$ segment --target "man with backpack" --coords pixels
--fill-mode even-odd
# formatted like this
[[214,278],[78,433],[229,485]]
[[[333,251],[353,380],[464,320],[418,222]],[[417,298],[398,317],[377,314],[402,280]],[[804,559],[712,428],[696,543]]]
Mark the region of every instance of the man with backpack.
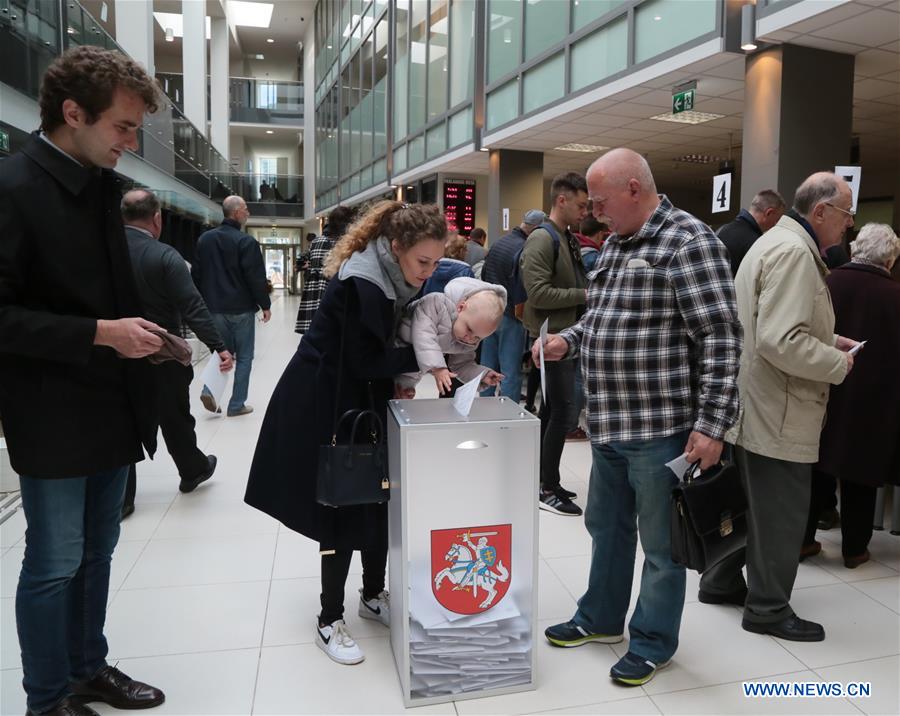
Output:
[[[544,211],[533,209],[525,213],[522,223],[503,236],[492,246],[485,259],[482,279],[489,283],[501,285],[507,290],[508,301],[500,327],[494,333],[483,340],[481,346],[481,364],[501,373],[504,377],[500,385],[500,395],[511,399],[518,403],[521,397],[522,369],[522,360],[526,345],[526,334],[524,326],[516,313],[516,306],[525,302],[524,291],[521,287],[521,277],[519,269],[520,256],[529,235],[547,219]],[[494,395],[494,388],[488,388],[481,394],[487,396]]]
[[[551,184],[551,208],[548,220],[530,234],[521,255],[520,266],[523,286],[527,296],[522,321],[531,335],[538,336],[543,322],[548,319],[548,333],[557,333],[577,323],[585,308],[587,283],[578,242],[567,227],[579,225],[586,215],[588,203],[587,185],[583,176],[573,172],[556,175]],[[577,422],[575,394],[575,360],[571,358],[545,363],[546,384],[540,413],[541,425],[541,450],[539,507],[556,514],[568,516],[581,516],[582,509],[572,501],[578,495],[561,487],[559,467],[566,435]]]

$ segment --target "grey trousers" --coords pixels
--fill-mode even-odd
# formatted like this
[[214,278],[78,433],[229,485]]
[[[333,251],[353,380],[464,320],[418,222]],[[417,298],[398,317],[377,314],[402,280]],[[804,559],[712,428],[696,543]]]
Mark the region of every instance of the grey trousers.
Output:
[[750,452],[737,446],[734,453],[749,504],[747,548],[703,572],[699,589],[712,594],[722,594],[742,590],[745,585],[741,569],[746,562],[748,592],[744,612],[744,620],[759,623],[777,622],[794,615],[789,603],[797,571],[810,501],[812,465],[775,459]]

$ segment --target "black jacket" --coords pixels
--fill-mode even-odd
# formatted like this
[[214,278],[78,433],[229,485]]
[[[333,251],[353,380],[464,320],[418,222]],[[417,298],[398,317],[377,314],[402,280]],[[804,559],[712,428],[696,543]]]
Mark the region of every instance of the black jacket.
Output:
[[126,226],[125,230],[138,293],[144,308],[144,317],[158,324],[171,333],[180,335],[182,319],[211,351],[218,352],[225,349],[225,345],[216,328],[205,304],[192,280],[187,264],[174,247],[159,242],[138,228]]
[[20,474],[37,478],[59,478],[89,475],[143,460],[142,443],[151,456],[155,450],[157,427],[152,368],[146,360],[120,359],[112,348],[93,346],[97,320],[142,315],[130,264],[119,208],[122,193],[114,172],[85,169],[35,135],[22,151],[0,163],[0,410],[13,468]]
[[226,218],[220,226],[204,233],[198,239],[192,271],[193,278],[210,311],[216,313],[253,313],[259,308],[266,310],[270,308],[271,303],[267,290],[265,268],[260,248],[256,240],[242,231],[238,223]]
[[517,297],[519,279],[518,274],[518,259],[521,251],[528,237],[520,226],[515,226],[511,232],[505,235],[492,245],[486,257],[482,273],[482,280],[491,283],[501,285],[506,289],[509,299],[504,313],[510,317],[515,317],[515,305],[524,301],[524,297]]
[[733,276],[736,276],[739,266],[750,247],[762,234],[762,230],[752,215],[742,208],[735,220],[720,227],[717,235],[728,251]]
[[[245,501],[281,521],[286,526],[319,542],[323,549],[367,549],[387,547],[387,510],[385,504],[338,508],[324,507],[316,502],[316,481],[319,446],[331,441],[338,379],[341,383],[338,416],[352,408],[373,408],[378,411],[385,426],[387,402],[393,395],[393,376],[419,370],[412,347],[395,347],[393,343],[394,303],[374,284],[361,278],[339,279],[330,280],[312,323],[274,390],[264,418],[250,472]],[[343,371],[338,371],[342,326],[346,329]]]

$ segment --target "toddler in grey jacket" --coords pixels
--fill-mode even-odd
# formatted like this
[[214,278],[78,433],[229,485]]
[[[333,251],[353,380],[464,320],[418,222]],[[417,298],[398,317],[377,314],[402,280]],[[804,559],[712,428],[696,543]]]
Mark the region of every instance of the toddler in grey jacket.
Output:
[[461,277],[449,281],[442,292],[430,293],[409,305],[407,315],[402,319],[398,331],[398,342],[413,346],[421,372],[403,374],[395,381],[404,387],[414,387],[427,371],[434,376],[440,395],[448,392],[452,386],[452,379],[457,376],[464,382],[469,382],[485,370],[482,386],[491,386],[499,383],[504,376],[476,363],[475,352],[480,341],[493,333],[500,324],[506,304],[507,297],[505,287],[466,277]]

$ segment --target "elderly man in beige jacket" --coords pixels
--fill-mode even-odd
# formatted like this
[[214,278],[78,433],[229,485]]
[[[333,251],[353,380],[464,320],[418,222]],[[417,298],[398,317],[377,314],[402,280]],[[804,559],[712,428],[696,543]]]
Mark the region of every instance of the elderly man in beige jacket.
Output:
[[[743,629],[795,641],[821,641],[825,636],[822,625],[796,617],[789,603],[797,570],[811,490],[811,465],[816,462],[830,384],[840,384],[852,368],[854,341],[834,334],[835,317],[824,277],[829,273],[820,255],[839,242],[847,228],[853,225],[852,194],[846,182],[832,173],[820,172],[808,177],[796,191],[793,207],[750,248],[735,278],[739,315],[745,337],[738,381],[744,412],[728,439],[735,444],[735,454],[749,502],[747,549],[704,572],[698,598],[705,603],[730,603],[744,606]],[[746,560],[748,577],[746,585],[740,570]]]

